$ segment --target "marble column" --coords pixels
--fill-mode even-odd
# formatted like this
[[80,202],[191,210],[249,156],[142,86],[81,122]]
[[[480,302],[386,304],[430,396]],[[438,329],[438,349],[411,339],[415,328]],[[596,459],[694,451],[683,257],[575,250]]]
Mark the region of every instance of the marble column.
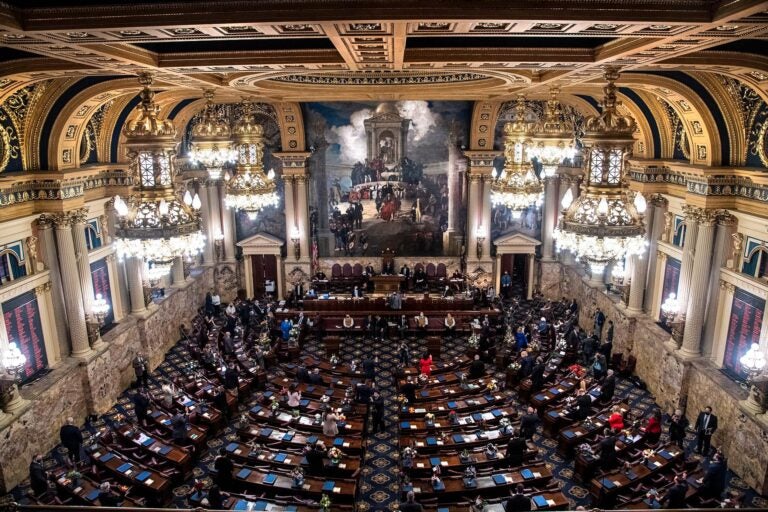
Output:
[[132,257],[127,260],[125,265],[130,296],[131,308],[131,312],[134,314],[145,312],[147,308],[145,303],[144,295],[142,274],[144,263],[141,258]]
[[554,255],[553,238],[553,233],[558,213],[557,180],[557,176],[549,176],[544,178],[545,184],[545,199],[543,216],[541,240],[542,238],[542,262],[551,262],[555,261]]
[[235,210],[231,208],[226,207],[223,200],[220,202],[222,230],[224,238],[224,261],[231,262],[236,262],[236,239],[235,216]]
[[172,276],[173,286],[177,287],[183,285],[185,281],[184,272],[184,262],[182,256],[176,256],[174,260],[172,267]]
[[702,211],[698,216],[698,229],[694,260],[690,277],[690,290],[687,298],[686,311],[686,321],[680,353],[686,357],[696,357],[700,355],[703,324],[705,314],[711,267],[716,218],[713,211]]
[[[477,238],[478,230],[482,221],[477,212],[478,205],[482,200],[482,177],[474,174],[469,174],[468,205],[468,223],[467,221],[469,243],[467,249],[467,260],[472,261],[477,259]],[[469,205],[473,206],[470,209]]]
[[72,212],[73,218],[72,231],[80,284],[85,315],[89,338],[93,346],[102,344],[99,329],[99,324],[93,314],[93,301],[95,299],[86,239],[85,232],[87,220],[87,210],[83,208]]
[[[493,164],[495,158],[501,154],[497,151],[468,150],[463,153],[468,159],[468,173],[469,185],[467,205],[467,234],[466,261],[472,263],[473,268],[467,268],[471,272],[479,268],[489,273],[493,272],[493,261],[491,257],[491,192]],[[482,237],[481,250],[481,257],[477,258],[478,237]],[[489,276],[489,285],[495,281],[494,276]]]
[[[702,354],[711,354],[716,343],[716,334],[717,316],[720,309],[718,302],[720,289],[720,280],[721,268],[725,266],[730,255],[732,236],[736,229],[737,218],[725,211],[718,211],[713,253],[707,300],[701,349]],[[761,334],[761,339],[765,339]]]
[[198,195],[201,201],[201,207],[200,211],[203,231],[206,238],[205,245],[203,249],[203,260],[205,264],[211,264],[215,262],[214,249],[214,238],[216,234],[212,221],[211,204],[209,196],[210,185],[205,181],[200,183],[198,191]]
[[214,258],[211,262],[215,262],[224,257],[222,245],[220,249],[215,249],[216,245],[223,235],[221,220],[221,203],[219,193],[219,182],[210,182],[206,188],[208,196],[209,228],[211,235],[211,242],[214,246]]
[[651,257],[657,254],[658,248],[658,243],[664,233],[665,227],[665,216],[667,205],[666,199],[660,195],[654,195],[649,202],[649,210],[653,210],[652,217],[653,218],[648,251],[649,258],[647,264],[648,269],[644,283],[646,289],[644,301],[644,309],[651,314],[653,307],[653,300],[657,284],[655,279],[656,273],[656,269],[659,264],[656,257]]
[[527,255],[527,285],[526,296],[527,300],[531,300],[533,296],[534,287],[535,267],[535,254],[532,253]]
[[[691,280],[691,276],[695,258],[698,229],[698,219],[702,209],[686,206],[685,209],[686,214],[685,219],[685,229],[686,229],[682,255],[681,269],[677,293],[677,297],[680,302],[682,312],[686,311]],[[665,296],[662,301],[666,299]]]
[[62,284],[53,225],[53,220],[51,216],[44,214],[38,219],[38,234],[41,244],[43,262],[50,273],[52,308],[60,355],[65,358],[70,352],[65,304],[62,288]]
[[62,213],[53,215],[57,244],[63,291],[66,298],[65,305],[68,323],[71,346],[71,355],[75,357],[86,357],[91,353],[85,316],[85,312],[72,229],[72,225],[77,221],[76,217],[69,213]]
[[310,229],[309,220],[308,201],[309,201],[307,184],[308,176],[304,175],[296,175],[294,179],[296,191],[296,202],[295,206],[296,210],[296,223],[299,233],[300,242],[301,262],[309,263],[311,258],[310,249]]
[[[17,384],[13,383],[8,393],[8,399],[0,413],[0,425],[5,424],[13,419],[13,415],[23,408],[27,401],[21,397]],[[6,330],[5,322],[0,322],[0,351],[4,352],[9,343],[9,339]]]
[[286,239],[286,244],[288,248],[289,260],[293,258],[292,242],[289,241],[295,228],[298,228],[296,218],[296,211],[294,203],[295,194],[294,191],[294,176],[283,173],[283,179],[284,187],[285,217],[286,229],[285,233]]
[[644,247],[642,254],[632,256],[630,263],[632,267],[628,305],[628,311],[635,313],[641,313],[643,309],[643,300],[645,295],[649,256],[651,254],[656,254],[650,252],[651,242],[653,235],[655,207],[649,203],[644,220],[646,229],[646,247]]

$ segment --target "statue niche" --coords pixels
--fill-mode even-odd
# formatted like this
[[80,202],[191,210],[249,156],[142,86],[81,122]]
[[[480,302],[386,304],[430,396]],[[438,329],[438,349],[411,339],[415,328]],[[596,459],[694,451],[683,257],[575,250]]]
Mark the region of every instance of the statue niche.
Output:
[[370,162],[379,159],[386,168],[390,169],[396,166],[406,154],[407,134],[412,120],[402,118],[394,105],[389,103],[382,103],[377,108],[374,114],[364,121],[367,143],[367,157]]

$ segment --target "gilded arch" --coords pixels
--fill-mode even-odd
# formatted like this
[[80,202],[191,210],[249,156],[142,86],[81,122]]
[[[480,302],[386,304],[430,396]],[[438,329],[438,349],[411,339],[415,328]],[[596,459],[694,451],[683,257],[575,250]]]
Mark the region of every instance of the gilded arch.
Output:
[[306,147],[306,142],[303,119],[303,115],[299,103],[274,103],[273,106],[277,114],[278,125],[280,129],[282,148],[284,152],[304,152]]
[[475,150],[493,150],[495,129],[501,106],[501,102],[479,101],[475,101],[473,108],[470,132],[470,149]]

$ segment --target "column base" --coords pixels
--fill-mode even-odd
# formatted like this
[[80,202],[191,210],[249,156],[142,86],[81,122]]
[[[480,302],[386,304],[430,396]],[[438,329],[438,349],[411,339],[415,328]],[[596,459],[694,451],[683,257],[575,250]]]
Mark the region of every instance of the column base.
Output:
[[679,350],[679,346],[677,342],[672,338],[671,338],[664,342],[664,347],[670,352],[678,352]]
[[689,360],[701,357],[701,353],[698,351],[694,351],[685,347],[681,347],[678,352],[682,359]]
[[627,306],[625,310],[628,315],[633,316],[638,316],[644,314],[644,310],[641,308],[637,308],[629,306]]
[[753,397],[750,391],[750,395],[747,399],[739,401],[740,407],[747,412],[753,415],[761,415],[766,412],[764,408]]
[[542,263],[553,263],[559,261],[553,256],[543,256],[540,261]]
[[11,397],[8,401],[3,408],[3,412],[8,414],[13,415],[23,409],[28,402],[28,401],[21,397],[18,385],[14,383],[9,393]]

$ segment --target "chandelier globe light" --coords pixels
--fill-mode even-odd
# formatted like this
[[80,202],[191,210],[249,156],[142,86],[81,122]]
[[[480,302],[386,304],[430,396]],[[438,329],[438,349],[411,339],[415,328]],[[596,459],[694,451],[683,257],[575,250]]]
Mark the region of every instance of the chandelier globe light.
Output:
[[560,104],[557,98],[560,89],[552,88],[542,117],[535,125],[533,131],[532,146],[529,151],[530,156],[534,157],[542,164],[544,177],[554,177],[557,167],[565,161],[573,158],[575,153],[574,144],[574,128],[565,121]]
[[531,136],[532,124],[526,120],[525,115],[526,106],[524,96],[519,94],[515,107],[515,118],[504,125],[504,152],[505,158],[504,169],[499,173],[494,169],[492,174],[494,180],[491,186],[491,201],[494,206],[502,205],[507,207],[515,218],[519,218],[523,210],[531,206],[539,206],[542,202],[544,190],[543,185],[534,172],[528,152],[531,143]]
[[585,120],[584,139],[586,189],[569,204],[563,200],[563,213],[554,235],[558,251],[568,250],[579,260],[588,264],[593,277],[602,275],[609,262],[631,255],[641,254],[646,244],[644,237],[645,233],[642,216],[637,207],[644,209],[644,199],[632,200],[629,192],[624,189],[625,169],[625,159],[632,149],[636,124],[634,118],[618,113],[615,81],[619,78],[618,70],[608,67],[604,75],[608,83],[604,88],[603,110],[600,115],[590,117]]
[[265,174],[264,169],[264,129],[255,119],[253,112],[253,104],[245,99],[242,104],[242,115],[235,125],[232,131],[237,154],[236,163],[236,169],[233,175],[225,174],[226,186],[225,203],[227,207],[244,211],[252,221],[262,209],[279,205],[274,169]]
[[230,126],[228,121],[217,112],[216,106],[213,101],[214,91],[207,90],[203,92],[207,103],[199,120],[192,129],[191,138],[191,149],[189,155],[191,162],[205,167],[211,180],[216,181],[221,178],[222,170],[224,166],[237,160],[237,152],[233,146]]
[[193,257],[201,252],[206,241],[202,233],[198,210],[201,203],[198,195],[185,194],[187,201],[182,200],[175,187],[174,178],[177,173],[175,165],[176,145],[176,131],[171,121],[158,119],[159,107],[154,101],[154,92],[149,88],[152,83],[152,75],[141,74],[138,81],[145,87],[140,93],[139,118],[127,123],[123,129],[135,188],[127,201],[115,195],[114,206],[119,218],[115,242],[119,258],[136,257],[169,271],[175,257]]

